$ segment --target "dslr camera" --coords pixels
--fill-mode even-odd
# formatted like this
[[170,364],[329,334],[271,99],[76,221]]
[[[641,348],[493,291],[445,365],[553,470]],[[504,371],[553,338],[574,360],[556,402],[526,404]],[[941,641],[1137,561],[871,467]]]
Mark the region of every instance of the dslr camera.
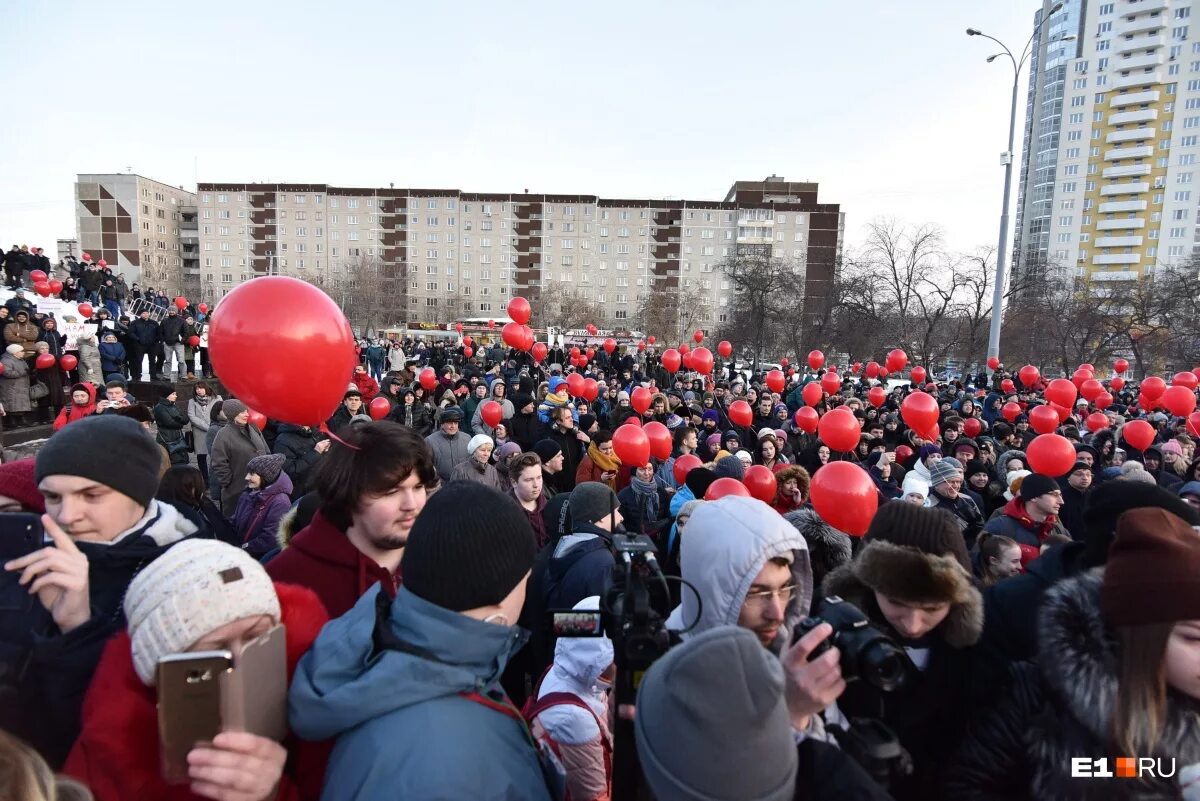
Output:
[[809,660],[815,659],[835,645],[839,648],[841,672],[846,681],[861,679],[883,691],[890,692],[904,685],[916,671],[916,667],[903,649],[872,624],[862,611],[853,604],[837,596],[826,597],[819,617],[806,617],[798,623],[794,631],[793,643],[825,621],[832,626],[834,632],[809,655]]

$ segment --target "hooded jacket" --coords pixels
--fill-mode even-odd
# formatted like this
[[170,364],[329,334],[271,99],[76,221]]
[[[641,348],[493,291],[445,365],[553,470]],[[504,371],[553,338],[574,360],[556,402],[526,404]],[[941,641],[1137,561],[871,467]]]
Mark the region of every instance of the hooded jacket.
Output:
[[[382,616],[377,613],[377,592],[368,593],[346,614],[326,625],[310,652],[301,659],[289,695],[289,723],[299,737],[314,740],[338,738],[327,769],[322,801],[372,801],[383,798],[438,800],[548,801],[551,797],[524,723],[499,690],[499,678],[511,656],[523,645],[526,636],[519,628],[486,623],[437,606],[401,588]],[[377,621],[405,650],[379,649],[374,642]],[[472,692],[487,696],[488,701],[463,697]]]
[[95,412],[96,406],[96,387],[89,383],[83,383],[72,386],[72,394],[79,389],[88,394],[88,402],[82,406],[75,405],[73,401],[63,406],[54,422],[54,430],[58,431],[66,425],[89,416]]
[[1162,740],[1154,753],[1137,756],[1175,759],[1176,774],[1173,778],[1128,780],[1072,778],[1073,758],[1112,758],[1112,718],[1119,686],[1117,644],[1112,629],[1101,613],[1099,599],[1103,568],[1061,581],[1047,593],[1039,618],[1039,657],[1037,663],[1022,663],[1013,669],[1011,689],[991,713],[974,727],[946,772],[946,797],[963,801],[1016,798],[1055,799],[1059,801],[1113,801],[1181,798],[1178,772],[1200,761],[1200,704],[1168,690]]
[[277,546],[276,535],[280,519],[290,509],[293,484],[286,471],[281,473],[269,486],[259,490],[245,490],[239,499],[233,520],[240,546],[257,560]]
[[378,383],[368,372],[360,373],[356,371],[352,377],[352,381],[362,395],[365,404],[369,403],[380,391],[380,387]]

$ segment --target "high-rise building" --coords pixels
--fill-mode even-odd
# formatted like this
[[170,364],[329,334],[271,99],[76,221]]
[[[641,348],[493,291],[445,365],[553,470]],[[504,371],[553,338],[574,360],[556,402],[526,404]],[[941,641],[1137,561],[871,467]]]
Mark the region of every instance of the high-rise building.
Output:
[[[79,174],[75,185],[76,213],[79,250],[90,254],[94,260],[105,260],[114,271],[124,274],[128,283],[138,282],[174,294],[186,293],[180,208],[196,202],[194,193],[134,174]],[[198,292],[199,284],[197,270],[193,284]]]
[[718,266],[723,260],[748,250],[790,260],[809,297],[804,309],[812,325],[820,325],[841,250],[844,221],[838,205],[818,203],[816,183],[793,183],[772,176],[764,181],[737,181],[723,201],[605,199],[592,195],[495,194],[432,189],[348,188],[317,184],[200,183],[198,190],[201,297],[213,303],[245,279],[268,274],[288,274],[321,284],[336,299],[364,281],[395,300],[393,323],[446,322],[454,318],[500,316],[511,297],[566,291],[596,303],[614,325],[633,320],[652,292],[693,300],[698,307],[688,319],[699,328],[727,323],[734,292]]
[[[1115,287],[1153,271],[1157,265],[1175,263],[1193,255],[1198,237],[1197,212],[1200,190],[1194,179],[1200,170],[1200,35],[1191,29],[1194,0],[1111,0],[1066,5],[1044,23],[1038,67],[1031,82],[1031,107],[1035,118],[1027,128],[1021,209],[1016,255],[1018,268],[1042,260],[1065,273]],[[1050,41],[1068,33],[1079,38],[1062,48]],[[1054,8],[1047,0],[1035,22]]]

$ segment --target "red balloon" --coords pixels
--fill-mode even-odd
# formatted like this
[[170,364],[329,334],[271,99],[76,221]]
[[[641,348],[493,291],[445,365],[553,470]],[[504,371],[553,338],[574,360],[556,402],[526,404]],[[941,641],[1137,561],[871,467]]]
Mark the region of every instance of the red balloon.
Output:
[[920,384],[924,383],[927,376],[926,369],[920,366],[914,366],[910,372],[911,381],[915,384]]
[[78,304],[78,312],[85,318],[90,318],[94,311],[92,304],[85,302]]
[[589,323],[585,327],[589,335],[595,335],[598,331],[597,327],[593,324]]
[[186,308],[188,304],[187,298],[180,296],[175,298],[174,303],[177,309],[182,310]]
[[1031,365],[1026,365],[1019,370],[1018,376],[1023,385],[1027,388],[1029,388],[1036,384],[1040,376],[1040,371],[1035,367]]
[[869,379],[874,379],[878,377],[880,370],[880,365],[874,361],[869,361],[866,366],[866,377]]
[[1001,383],[1001,388],[1003,392],[1007,393],[1011,393],[1015,392],[1016,388],[1014,382],[1010,379],[1003,379]]
[[649,442],[650,455],[663,462],[670,457],[673,445],[671,432],[662,422],[652,421],[645,424],[642,428]]
[[1095,398],[1093,402],[1097,409],[1104,410],[1113,404],[1114,400],[1113,396],[1109,392],[1104,392]]
[[1143,380],[1141,384],[1141,394],[1145,395],[1148,400],[1152,401],[1156,401],[1162,396],[1166,389],[1166,383],[1161,377],[1155,376],[1150,376]]
[[102,268],[107,266],[107,264],[106,260],[102,259],[101,259],[97,261],[97,265]]
[[1153,400],[1147,397],[1144,392],[1138,395],[1137,404],[1144,410],[1148,412],[1153,411],[1159,404],[1157,400]]
[[461,334],[463,330],[463,324],[460,322],[455,324],[455,329],[457,333]]
[[690,352],[682,354],[682,365],[685,370],[693,370],[693,354]]
[[511,322],[504,325],[502,329],[501,335],[503,342],[513,348],[520,349],[524,339],[521,323]]
[[1188,416],[1187,423],[1187,429],[1194,437],[1200,437],[1200,412],[1194,412]]
[[192,347],[196,347],[200,345],[202,339],[197,335],[193,335],[188,338],[188,345]]
[[1104,388],[1100,381],[1093,378],[1089,378],[1080,385],[1080,393],[1082,397],[1090,402],[1095,400],[1098,396],[1104,392]]
[[908,362],[908,356],[902,349],[896,348],[888,353],[885,364],[886,368],[889,372],[898,372],[904,369]]
[[48,274],[39,269],[30,271],[30,280],[34,283],[46,282],[48,279]]
[[1011,401],[1004,404],[1002,408],[1002,414],[1009,423],[1012,423],[1022,412],[1021,406],[1017,403]]
[[482,420],[485,424],[493,429],[501,423],[503,412],[503,407],[497,401],[489,400],[483,403],[480,407],[480,415]]
[[509,302],[507,306],[507,313],[510,319],[519,324],[524,325],[528,323],[531,315],[531,307],[528,301],[522,297],[514,297]]
[[786,368],[789,364],[789,360],[787,357],[783,357],[780,362],[782,367]]
[[386,417],[390,411],[391,405],[387,398],[382,396],[377,396],[371,400],[368,406],[368,413],[373,420],[380,420]]
[[606,338],[603,344],[603,348],[607,354],[611,355],[616,349],[617,344],[614,338]]
[[813,349],[808,355],[807,358],[808,365],[813,371],[821,368],[825,361],[825,356],[822,351]]
[[469,346],[463,346],[463,355],[465,359],[469,359],[473,358],[474,353],[473,349]]
[[882,380],[886,379],[890,372],[882,367],[880,367],[877,374],[877,378],[882,381]]
[[1000,361],[998,357],[992,356],[987,359],[987,365],[989,369],[994,370],[998,369],[1000,365]]
[[1113,366],[1115,372],[1122,374],[1128,370],[1129,366],[1129,361],[1123,358],[1115,359]]
[[572,373],[567,376],[566,381],[568,392],[571,396],[577,398],[582,397],[583,393],[584,377],[578,373]]
[[614,431],[612,440],[614,451],[623,464],[628,466],[643,467],[649,463],[650,453],[650,443],[646,432],[642,427],[621,425]]
[[817,382],[810,382],[803,387],[802,394],[803,399],[809,407],[815,406],[822,401],[823,395],[822,386]]
[[650,407],[652,399],[652,393],[645,387],[639,386],[634,388],[630,396],[631,407],[639,414],[645,414]]
[[1051,406],[1045,405],[1040,405],[1030,409],[1028,414],[1030,426],[1039,434],[1046,434],[1053,433],[1060,423],[1059,414]]
[[681,355],[687,354],[691,350],[691,346],[684,342],[679,345],[677,349]]
[[648,335],[647,340],[648,344],[652,345],[656,344],[656,337],[653,335]]
[[818,428],[818,434],[820,439],[833,450],[844,452],[849,452],[854,450],[860,440],[861,430],[853,413],[845,406],[833,409],[820,418]]
[[749,427],[753,419],[753,412],[748,402],[744,400],[737,400],[732,403],[728,410],[728,416],[731,422],[735,425],[743,427]]
[[819,416],[815,409],[810,406],[804,406],[797,410],[795,414],[794,419],[796,426],[807,433],[812,433],[817,430],[819,421]]
[[56,279],[48,281],[52,295],[53,294],[57,294],[61,292],[63,288],[62,282]]
[[701,330],[696,330],[693,335],[694,342],[698,344],[702,342],[704,338],[704,332]]
[[1166,389],[1160,399],[1161,404],[1174,415],[1180,417],[1185,417],[1196,409],[1196,396],[1194,390],[1182,385],[1176,385]]
[[1035,472],[1053,478],[1057,478],[1069,472],[1076,462],[1076,451],[1071,441],[1060,435],[1051,433],[1045,433],[1034,438],[1025,451],[1031,469]]
[[436,373],[431,367],[426,367],[420,371],[418,378],[420,385],[428,392],[435,390],[438,384]]
[[51,293],[50,285],[44,281],[34,282],[33,288],[37,294],[43,297],[48,297]]
[[644,352],[646,348],[646,341],[642,340],[638,342],[638,352]]
[[585,352],[586,358],[590,361],[594,359],[595,353],[594,348],[588,347]]
[[676,459],[673,465],[673,473],[677,486],[683,486],[686,480],[687,475],[690,471],[704,465],[699,457],[694,454],[687,454],[681,456]]
[[592,402],[597,399],[599,392],[598,382],[594,379],[589,377],[584,379],[583,384],[582,395],[586,401]]
[[1085,423],[1088,430],[1094,433],[1109,427],[1109,420],[1107,416],[1101,412],[1094,412],[1086,418]]
[[704,500],[709,501],[714,501],[727,496],[731,496],[750,497],[750,492],[742,482],[730,477],[722,477],[710,484],[704,496]]
[[86,252],[85,251],[82,255],[82,259],[86,262],[91,261],[92,258],[90,253]]
[[462,338],[462,343],[465,347],[469,347],[473,345],[473,339],[469,336],[467,336]]
[[879,408],[886,402],[886,392],[881,386],[875,386],[870,389],[867,394],[868,401],[874,408]]
[[815,511],[829,525],[852,536],[861,537],[866,533],[878,507],[878,493],[870,476],[865,470],[849,462],[830,462],[818,470],[811,480],[810,495]]
[[840,376],[835,372],[825,372],[822,377],[820,383],[822,390],[829,395],[836,395],[841,392],[842,382]]
[[982,423],[978,418],[970,417],[963,420],[963,431],[966,436],[973,438],[979,436],[983,429]]
[[635,415],[630,415],[622,424],[622,426],[631,426],[641,428],[642,426],[641,420]]
[[62,369],[68,371],[74,370],[78,364],[78,358],[71,354],[65,354],[60,358],[59,363]]
[[1126,383],[1125,379],[1119,377],[1115,377],[1109,382],[1110,388],[1114,391],[1118,392],[1122,391]]
[[1045,398],[1049,401],[1069,409],[1074,405],[1078,392],[1076,386],[1070,381],[1066,379],[1054,379],[1047,387],[1044,393]]
[[1138,419],[1128,423],[1120,429],[1122,439],[1138,450],[1143,452],[1153,444],[1156,434],[1155,429],[1147,421]]
[[928,434],[938,422],[940,410],[937,400],[926,392],[917,391],[910,394],[904,399],[901,405],[901,415],[906,424],[924,439],[931,439]]
[[897,446],[895,450],[896,460],[902,464],[906,463],[913,455],[913,449],[907,445],[902,444]]
[[538,342],[533,345],[531,351],[531,355],[536,363],[540,363],[547,357],[548,349],[546,343]]
[[248,424],[256,427],[259,431],[263,431],[268,421],[268,417],[264,414],[258,411],[252,409],[248,409]]
[[712,373],[714,365],[714,358],[711,352],[707,348],[699,347],[690,354],[692,369],[704,375],[708,375]]
[[729,358],[732,354],[733,349],[731,343],[727,340],[723,340],[718,343],[717,349],[719,354],[722,358]]
[[494,329],[495,327],[495,320],[493,319],[489,319],[487,323],[488,328],[490,329]]
[[199,312],[203,314],[207,314],[209,307],[206,303],[200,303],[197,308]]
[[767,467],[763,465],[753,465],[745,469],[743,482],[749,492],[750,496],[766,503],[770,503],[774,500],[777,489],[777,480],[773,472]]
[[662,366],[670,373],[676,373],[681,367],[682,357],[679,351],[675,349],[667,349],[662,353],[661,360]]
[[778,370],[772,370],[767,372],[764,378],[766,385],[772,392],[779,393],[783,391],[785,384],[785,377],[782,371]]
[[1200,383],[1200,378],[1195,373],[1188,371],[1183,371],[1173,375],[1172,382],[1172,386],[1182,386],[1194,391]]
[[851,366],[852,373],[856,375],[860,373],[862,366],[862,362],[855,361]]
[[521,342],[517,349],[527,352],[530,351],[535,343],[535,336],[531,328],[524,324],[521,328]]

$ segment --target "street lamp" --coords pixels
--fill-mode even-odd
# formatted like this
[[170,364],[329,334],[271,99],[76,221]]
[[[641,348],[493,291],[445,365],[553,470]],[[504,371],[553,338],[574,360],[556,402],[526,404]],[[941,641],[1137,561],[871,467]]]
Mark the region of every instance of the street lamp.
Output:
[[[999,357],[999,345],[1003,299],[1006,280],[1006,246],[1009,222],[1009,203],[1011,191],[1013,154],[1020,74],[1030,54],[1030,48],[1044,22],[1063,8],[1063,2],[1057,2],[1035,28],[1018,59],[1003,42],[975,28],[968,28],[965,33],[969,36],[981,36],[998,44],[1003,50],[987,58],[989,64],[1002,55],[1009,58],[1014,69],[1007,150],[1000,156],[1005,171],[992,307],[987,353],[988,357]],[[1070,41],[1076,39],[1073,34],[1053,41]]]

